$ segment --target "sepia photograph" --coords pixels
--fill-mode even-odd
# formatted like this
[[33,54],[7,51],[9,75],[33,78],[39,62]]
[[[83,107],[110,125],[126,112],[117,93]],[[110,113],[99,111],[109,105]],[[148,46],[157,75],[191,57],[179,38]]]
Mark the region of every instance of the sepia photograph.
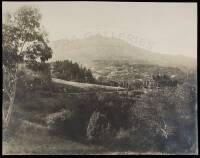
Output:
[[2,155],[9,155],[198,155],[197,85],[197,2],[154,2],[64,1],[2,1],[2,8],[2,135]]

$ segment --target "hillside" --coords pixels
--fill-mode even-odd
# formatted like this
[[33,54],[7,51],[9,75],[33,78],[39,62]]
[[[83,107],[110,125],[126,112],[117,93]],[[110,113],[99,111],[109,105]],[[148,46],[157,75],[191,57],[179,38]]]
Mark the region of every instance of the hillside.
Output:
[[96,78],[102,77],[106,79],[107,80],[121,80],[126,81],[126,80],[145,79],[151,77],[152,75],[163,74],[161,75],[165,74],[169,76],[173,76],[179,79],[184,79],[182,78],[186,77],[186,74],[178,68],[170,67],[164,67],[156,65],[137,64],[133,64],[130,62],[126,61],[114,60],[110,61],[102,60],[95,60],[90,68]]
[[196,67],[196,60],[192,58],[181,56],[176,56],[164,54],[155,53],[141,48],[136,47],[120,39],[114,38],[105,37],[99,35],[91,36],[87,38],[83,39],[76,39],[72,40],[64,39],[51,42],[51,46],[54,52],[53,56],[52,61],[68,59],[82,64],[90,67],[92,60],[127,60],[133,63],[146,64],[153,64],[163,66],[178,67],[184,70],[194,68]]

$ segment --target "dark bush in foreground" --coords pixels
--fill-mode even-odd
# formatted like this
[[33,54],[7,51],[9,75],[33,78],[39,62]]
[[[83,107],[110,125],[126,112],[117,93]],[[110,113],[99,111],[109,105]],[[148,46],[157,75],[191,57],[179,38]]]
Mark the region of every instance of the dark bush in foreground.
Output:
[[105,115],[95,111],[95,113],[94,111],[90,118],[89,123],[87,127],[87,136],[88,140],[96,142],[102,142],[109,141],[108,138],[109,140],[109,135],[111,135],[111,128],[112,128],[110,123],[106,116]]

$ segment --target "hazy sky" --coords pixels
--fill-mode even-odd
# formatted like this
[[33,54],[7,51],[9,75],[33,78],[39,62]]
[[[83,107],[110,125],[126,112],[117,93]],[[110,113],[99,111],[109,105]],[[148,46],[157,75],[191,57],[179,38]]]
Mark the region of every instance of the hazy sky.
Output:
[[197,57],[197,3],[150,3],[128,2],[54,2],[3,2],[3,12],[8,11],[13,11],[17,8],[23,5],[33,5],[37,6],[42,14],[42,20],[41,22],[44,26],[49,34],[50,41],[66,38],[83,38],[96,33],[111,37],[112,36],[119,38],[124,39],[130,43],[142,48],[161,53],[174,54],[179,54],[192,57]]

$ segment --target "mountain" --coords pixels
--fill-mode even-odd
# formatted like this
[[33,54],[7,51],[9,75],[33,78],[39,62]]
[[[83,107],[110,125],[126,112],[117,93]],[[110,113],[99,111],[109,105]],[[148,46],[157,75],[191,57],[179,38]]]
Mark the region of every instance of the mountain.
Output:
[[50,43],[54,53],[52,59],[52,61],[68,59],[82,64],[86,66],[92,67],[91,66],[94,60],[115,60],[128,61],[134,64],[150,64],[171,67],[178,67],[184,70],[192,69],[196,68],[196,60],[192,58],[187,57],[180,55],[172,55],[156,53],[134,46],[123,40],[111,37],[104,37],[100,35],[95,35],[82,39],[76,39],[72,40],[66,39],[58,40]]

